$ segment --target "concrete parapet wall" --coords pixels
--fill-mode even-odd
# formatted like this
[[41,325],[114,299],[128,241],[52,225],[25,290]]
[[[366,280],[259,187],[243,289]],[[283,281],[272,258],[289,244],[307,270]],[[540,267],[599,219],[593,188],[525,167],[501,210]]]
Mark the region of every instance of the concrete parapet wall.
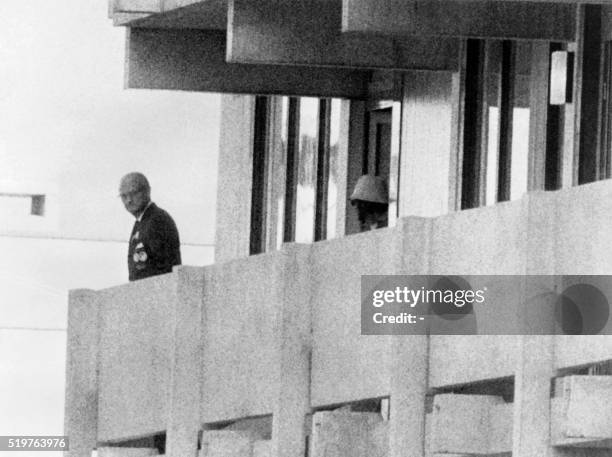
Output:
[[399,251],[399,231],[388,228],[369,233],[364,233],[335,240],[313,244],[310,264],[313,344],[311,393],[313,406],[339,403],[365,398],[386,396],[389,392],[390,336],[374,337],[361,335],[360,308],[361,274],[398,274],[395,261]]
[[243,260],[214,265],[206,269],[205,276],[201,365],[203,372],[203,398],[201,404],[201,417],[203,422],[215,422],[235,418],[271,414],[278,380],[279,355],[277,337],[282,298],[282,275],[285,255],[280,251],[269,255],[253,256]]
[[[550,193],[533,193],[518,201],[431,219],[412,217],[401,219],[395,227],[307,245],[287,244],[279,251],[199,268],[181,267],[171,274],[101,291],[77,291],[71,295],[68,346],[67,432],[74,436],[74,457],[98,443],[125,439],[167,431],[167,456],[196,454],[197,429],[227,424],[245,417],[272,416],[270,449],[273,456],[303,456],[310,412],[362,399],[390,397],[389,457],[425,453],[425,397],[434,390],[504,379],[515,382],[512,412],[512,451],[514,456],[543,455],[550,451],[550,386],[557,369],[569,370],[612,358],[612,337],[492,336],[362,336],[360,330],[360,279],[362,274],[567,274],[569,258],[550,246],[571,245],[565,230],[573,231],[576,245],[584,244],[582,229],[595,245],[588,252],[604,251],[610,244],[604,220],[610,205],[599,200],[612,192],[611,182]],[[602,256],[595,264],[576,250],[573,260],[577,271],[587,274],[608,273],[612,267]],[[508,451],[507,434],[509,415],[505,410],[502,420],[490,424],[505,443],[488,443],[493,451]],[[500,318],[511,319],[518,312],[537,319],[519,304],[500,311]],[[577,221],[564,215],[585,207],[592,209]]]
[[98,440],[103,442],[141,436],[158,432],[165,429],[165,418],[168,407],[173,341],[172,329],[167,318],[172,315],[176,304],[176,275],[169,274],[103,290],[98,293],[100,317],[99,362],[98,366],[99,388],[99,423]]

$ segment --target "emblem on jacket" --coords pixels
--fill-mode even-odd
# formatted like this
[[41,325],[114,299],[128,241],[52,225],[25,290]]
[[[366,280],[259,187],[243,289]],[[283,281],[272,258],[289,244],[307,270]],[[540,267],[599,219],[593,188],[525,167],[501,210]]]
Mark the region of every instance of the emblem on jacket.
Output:
[[[143,263],[147,261],[148,257],[143,244],[142,242],[141,242],[136,245],[135,250],[133,256],[133,260],[135,264],[136,268],[144,268],[144,267]],[[138,233],[133,236],[135,237],[139,234]]]

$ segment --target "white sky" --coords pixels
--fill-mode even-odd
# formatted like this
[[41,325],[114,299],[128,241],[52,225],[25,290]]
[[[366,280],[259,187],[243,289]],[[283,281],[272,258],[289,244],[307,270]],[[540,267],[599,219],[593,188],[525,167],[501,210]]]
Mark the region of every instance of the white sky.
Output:
[[18,2],[0,2],[0,180],[39,181],[55,183],[59,188],[60,236],[124,239],[128,236],[132,221],[116,197],[118,179],[126,172],[140,170],[149,176],[153,190],[153,199],[174,216],[185,243],[212,243],[214,236],[214,222],[220,98],[211,94],[161,91],[123,90],[124,29],[112,27],[105,0],[22,0]]
[[[41,184],[48,195],[48,212],[42,225],[61,237],[127,240],[134,220],[117,199],[118,179],[127,172],[138,170],[147,174],[152,184],[153,199],[173,215],[184,243],[213,243],[220,99],[218,95],[156,91],[123,91],[124,29],[112,27],[105,0],[0,0],[0,191],[11,182]],[[126,281],[126,244],[0,237],[0,406],[0,434],[61,434],[63,426],[64,365],[67,289],[79,287],[104,287]],[[185,263],[199,265],[211,262],[212,248],[191,246],[182,252]],[[0,232],[13,230],[19,218],[9,217],[0,204]]]

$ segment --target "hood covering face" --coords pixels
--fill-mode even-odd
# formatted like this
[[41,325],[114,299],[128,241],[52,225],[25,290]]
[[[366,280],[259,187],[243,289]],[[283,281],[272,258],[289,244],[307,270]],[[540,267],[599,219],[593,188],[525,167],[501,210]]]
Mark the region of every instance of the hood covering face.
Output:
[[388,195],[388,191],[386,183],[384,179],[378,176],[366,174],[361,176],[357,182],[353,191],[350,197],[350,201],[359,200],[370,202],[384,204],[389,204]]

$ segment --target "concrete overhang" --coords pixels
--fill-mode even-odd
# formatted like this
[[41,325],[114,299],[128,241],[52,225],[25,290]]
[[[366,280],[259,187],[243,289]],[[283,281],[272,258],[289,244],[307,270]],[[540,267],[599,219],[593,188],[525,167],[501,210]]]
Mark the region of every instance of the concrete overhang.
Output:
[[[263,26],[289,16],[291,22],[301,22],[300,32],[309,27],[319,30],[319,22],[326,24],[338,24],[338,31],[368,35],[368,39],[375,35],[412,36],[430,37],[439,36],[550,40],[555,41],[572,41],[574,36],[577,2],[569,0],[344,0],[311,0],[307,2],[290,0],[109,0],[109,12],[117,24],[132,27],[155,28],[190,28],[224,30],[231,28],[234,16],[238,13],[240,22],[244,22],[242,15],[247,9],[251,14],[259,11],[258,18],[264,13],[264,20],[256,24],[253,17],[248,23],[255,25],[254,32]],[[579,3],[612,4],[601,0],[584,0]]]
[[228,63],[225,58],[226,44],[226,35],[224,31],[187,29],[155,29],[129,28],[126,60],[126,87],[134,88],[201,91],[223,93],[336,97],[359,99],[366,98],[371,72],[347,68],[327,68]]
[[340,1],[323,0],[293,3],[275,0],[229,0],[227,62],[244,63],[340,67],[370,69],[403,70],[435,70],[454,71],[458,68],[460,41],[456,38],[445,38],[414,36],[393,37],[374,34],[343,34],[341,30],[342,20],[342,5]]
[[[467,37],[561,41],[575,40],[577,4],[565,2],[490,0],[316,0],[302,1],[280,0],[112,0],[111,13],[116,22],[129,26],[126,87],[133,87],[243,93],[362,97],[372,70],[394,71],[399,70],[458,71],[462,39]],[[342,90],[340,84],[349,84]]]

